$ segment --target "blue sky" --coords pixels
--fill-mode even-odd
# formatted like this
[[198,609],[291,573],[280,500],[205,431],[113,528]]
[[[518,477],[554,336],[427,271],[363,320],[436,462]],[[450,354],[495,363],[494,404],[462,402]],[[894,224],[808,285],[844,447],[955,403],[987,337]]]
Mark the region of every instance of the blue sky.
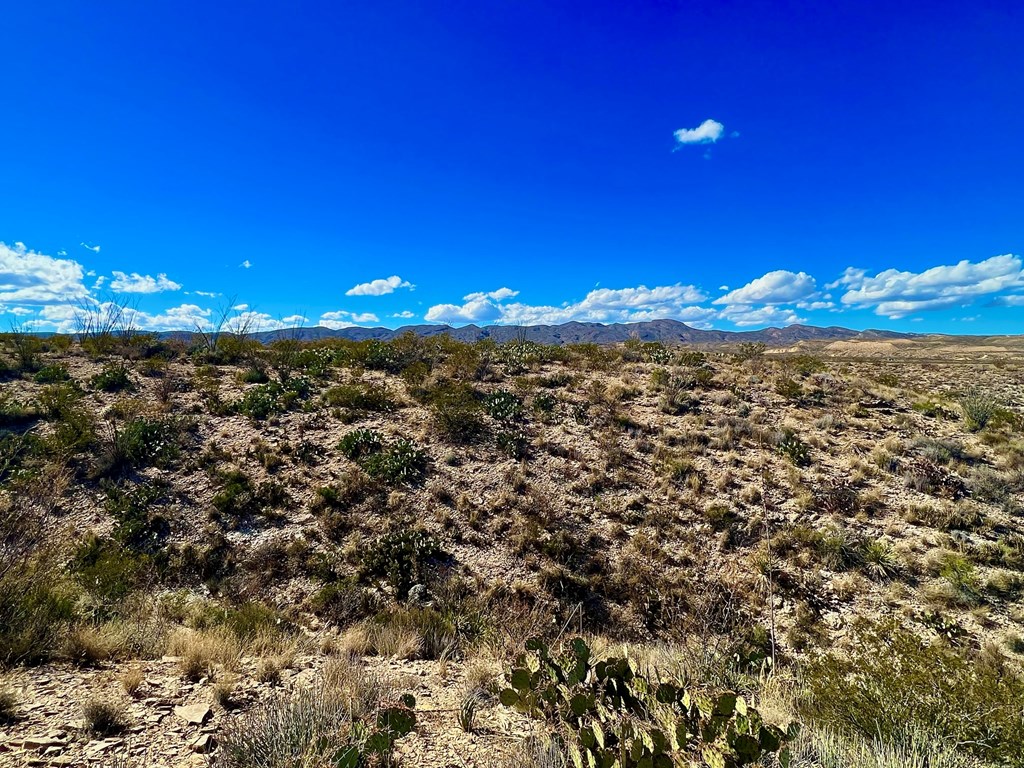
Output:
[[490,2],[352,3],[38,2],[5,7],[4,65],[0,69],[6,116],[0,123],[0,323],[67,330],[74,304],[107,301],[112,291],[138,305],[140,323],[162,329],[205,323],[231,299],[265,328],[294,324],[523,323],[678,318],[699,327],[744,329],[792,323],[955,333],[1018,333],[1024,316],[1024,70],[1018,58],[1024,18],[1014,2],[870,3],[725,2],[711,3]]

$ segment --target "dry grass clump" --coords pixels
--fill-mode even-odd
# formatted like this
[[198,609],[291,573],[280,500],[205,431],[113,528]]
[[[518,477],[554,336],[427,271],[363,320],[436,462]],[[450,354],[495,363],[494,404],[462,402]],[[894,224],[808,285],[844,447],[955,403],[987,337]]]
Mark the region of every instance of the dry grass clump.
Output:
[[133,666],[126,669],[119,675],[119,679],[126,694],[133,697],[136,696],[145,680],[145,674],[142,668],[138,666]]
[[18,700],[16,694],[12,691],[5,688],[0,688],[0,723],[4,723],[13,722],[16,718],[17,714]]
[[168,642],[167,655],[180,657],[179,666],[183,676],[188,680],[195,681],[213,675],[218,667],[224,670],[236,670],[241,656],[241,646],[237,636],[221,626],[201,631],[181,629],[171,635]]
[[94,665],[110,659],[118,648],[120,639],[108,626],[81,625],[69,631],[63,642],[63,655],[68,659],[76,663],[84,665]]
[[105,736],[120,733],[128,727],[127,713],[123,703],[100,697],[93,697],[82,704],[82,713],[85,731],[96,735]]

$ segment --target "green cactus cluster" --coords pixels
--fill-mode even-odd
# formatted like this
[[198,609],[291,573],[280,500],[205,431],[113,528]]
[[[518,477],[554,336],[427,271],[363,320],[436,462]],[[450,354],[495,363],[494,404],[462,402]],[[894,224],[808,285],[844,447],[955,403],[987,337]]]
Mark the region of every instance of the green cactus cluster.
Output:
[[388,485],[415,485],[423,480],[427,470],[428,456],[424,450],[416,447],[411,441],[403,438],[388,442],[380,433],[366,429],[357,429],[349,432],[342,438],[338,445],[339,450],[347,457],[357,462],[369,476]]
[[629,658],[594,659],[587,644],[579,638],[570,641],[566,655],[554,656],[543,641],[532,638],[507,675],[511,686],[500,691],[500,703],[536,718],[545,720],[558,731],[561,743],[576,768],[668,768],[683,764],[713,768],[732,768],[759,763],[766,755],[775,755],[782,767],[790,764],[788,745],[798,734],[795,724],[784,730],[764,722],[757,711],[733,691],[715,694],[692,691],[671,682],[656,681],[641,673]]
[[786,430],[779,435],[776,446],[776,450],[782,455],[786,457],[795,465],[799,467],[807,466],[811,463],[810,448],[800,437],[790,430]]

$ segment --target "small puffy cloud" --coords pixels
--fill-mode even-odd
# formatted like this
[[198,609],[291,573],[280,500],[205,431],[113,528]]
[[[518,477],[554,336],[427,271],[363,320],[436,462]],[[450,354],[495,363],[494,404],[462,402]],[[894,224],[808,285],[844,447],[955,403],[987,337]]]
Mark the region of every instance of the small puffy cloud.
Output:
[[308,318],[302,315],[296,314],[294,315],[287,316],[281,319],[282,322],[289,326],[301,326],[308,322]]
[[953,265],[936,266],[919,273],[889,269],[872,276],[861,275],[847,284],[850,289],[840,299],[845,306],[861,308],[874,307],[875,313],[893,319],[903,318],[917,311],[940,309],[971,304],[976,298],[1024,286],[1024,273],[1020,257],[1010,254],[1005,254],[974,263],[965,259]]
[[250,309],[249,305],[245,303],[240,303],[242,304],[235,305],[230,308],[234,311],[243,312]]
[[411,310],[405,310],[391,315],[392,318],[407,319],[413,318],[415,315]]
[[825,290],[832,290],[841,287],[857,287],[862,284],[867,274],[867,270],[851,267],[847,267],[838,279],[825,285]]
[[353,313],[349,311],[341,310],[323,313],[319,318],[318,325],[333,329],[338,329],[356,326],[368,323],[378,323],[379,319],[374,313]]
[[346,296],[379,296],[393,293],[396,289],[403,288],[412,289],[415,287],[410,282],[403,280],[396,275],[386,278],[376,279],[366,283],[358,284],[346,291]]
[[142,293],[146,294],[167,291],[176,291],[181,289],[181,285],[167,278],[166,274],[160,273],[155,278],[149,275],[144,275],[134,272],[130,274],[119,271],[112,271],[113,279],[110,284],[111,290],[123,293]]
[[1006,307],[1013,307],[1024,306],[1024,295],[1016,294],[1014,295],[1000,296],[989,302],[986,306],[995,307],[1005,306]]
[[464,301],[473,301],[488,298],[495,301],[500,301],[517,296],[519,291],[512,290],[506,287],[503,287],[496,290],[488,292],[478,292],[469,294],[463,297]]
[[198,291],[186,292],[186,294],[190,293],[199,296],[210,298],[215,298],[220,296],[222,294],[215,292],[202,291],[196,290]]
[[15,306],[7,309],[6,312],[20,317],[34,314],[33,310],[26,307]]
[[726,306],[719,314],[719,317],[728,321],[739,327],[760,326],[772,325],[777,326],[785,326],[805,322],[805,319],[800,317],[791,309],[772,306],[761,306],[756,308],[746,304]]
[[809,299],[816,295],[816,284],[814,278],[803,272],[795,273],[785,270],[774,270],[714,300],[713,303],[717,305],[784,304]]
[[99,253],[102,248],[98,245],[90,245],[84,242],[80,242],[80,246],[95,253]]
[[674,136],[679,145],[715,143],[724,135],[724,125],[712,119],[707,119],[694,129],[680,129],[673,132]]
[[27,249],[22,243],[17,243],[12,247],[0,242],[0,302],[36,305],[73,301],[85,296],[89,293],[83,283],[84,275],[83,267],[75,260],[56,258]]
[[[461,305],[447,304],[441,304],[430,307],[424,317],[428,322],[451,323],[471,323],[496,321],[501,317],[502,311],[501,306],[481,295],[481,298],[474,298]],[[479,294],[469,294],[474,297]]]
[[246,269],[250,269],[253,266],[250,260],[246,259],[239,265],[239,266]]

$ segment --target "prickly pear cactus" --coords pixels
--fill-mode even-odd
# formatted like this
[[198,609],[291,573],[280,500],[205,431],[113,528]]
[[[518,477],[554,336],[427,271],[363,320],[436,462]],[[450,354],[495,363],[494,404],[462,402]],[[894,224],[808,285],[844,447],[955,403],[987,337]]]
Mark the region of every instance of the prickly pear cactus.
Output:
[[611,658],[593,662],[587,643],[578,638],[571,641],[565,654],[555,657],[544,642],[535,638],[527,643],[527,653],[521,655],[508,673],[509,687],[500,691],[500,703],[550,723],[560,733],[561,741],[576,768],[670,768],[680,764],[701,765],[710,768],[732,768],[757,763],[764,755],[775,754],[784,767],[790,762],[786,745],[797,733],[795,724],[785,731],[763,722],[758,712],[736,693],[726,692],[713,695],[692,692],[671,683],[652,681],[639,673],[629,658]]

